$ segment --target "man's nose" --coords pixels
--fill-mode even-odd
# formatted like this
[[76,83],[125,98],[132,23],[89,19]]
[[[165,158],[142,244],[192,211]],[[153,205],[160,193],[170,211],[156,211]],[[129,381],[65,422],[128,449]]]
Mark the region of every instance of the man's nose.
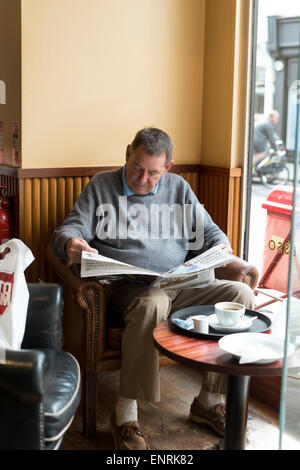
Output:
[[143,170],[140,175],[140,182],[142,183],[146,183],[148,179],[148,175],[146,170]]

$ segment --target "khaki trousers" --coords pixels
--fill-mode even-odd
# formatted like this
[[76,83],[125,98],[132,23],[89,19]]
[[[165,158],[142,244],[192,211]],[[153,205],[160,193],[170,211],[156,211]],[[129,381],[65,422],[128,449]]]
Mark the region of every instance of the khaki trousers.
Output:
[[[163,289],[137,284],[125,281],[116,281],[107,286],[106,293],[110,312],[113,316],[112,322],[123,320],[125,328],[122,337],[122,357],[120,375],[120,396],[125,398],[138,399],[154,402],[160,401],[159,355],[153,343],[153,330],[157,324],[166,319],[174,311],[185,307],[208,304],[212,305],[221,301],[235,301],[243,304],[248,308],[252,309],[254,305],[254,294],[246,284],[232,281],[217,280],[202,288],[190,288],[181,290],[173,302]],[[210,392],[221,393],[226,393],[226,376],[213,372],[205,372],[203,376],[202,389]]]

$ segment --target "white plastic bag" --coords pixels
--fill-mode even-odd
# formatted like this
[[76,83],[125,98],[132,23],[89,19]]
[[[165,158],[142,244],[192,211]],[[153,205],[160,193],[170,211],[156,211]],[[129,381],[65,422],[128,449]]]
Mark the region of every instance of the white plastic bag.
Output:
[[29,296],[26,280],[24,274],[25,269],[31,264],[34,259],[32,252],[20,239],[12,239],[0,246],[1,259],[0,260],[0,348],[15,349],[20,349],[25,330],[26,321]]

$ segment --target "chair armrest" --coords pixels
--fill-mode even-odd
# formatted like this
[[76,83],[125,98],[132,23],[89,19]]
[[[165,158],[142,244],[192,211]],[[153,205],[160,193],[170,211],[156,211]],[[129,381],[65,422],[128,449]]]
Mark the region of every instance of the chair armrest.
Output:
[[[85,326],[85,330],[87,335],[87,339],[88,352],[86,352],[90,363],[96,361],[98,357],[105,353],[106,345],[106,333],[105,296],[103,287],[95,278],[81,279],[80,276],[78,266],[74,265],[69,266],[58,258],[54,253],[50,244],[48,244],[46,252],[48,261],[56,274],[63,282],[66,288],[66,292],[70,291],[75,304],[84,316]],[[89,364],[93,367],[94,365]]]
[[41,283],[28,283],[29,299],[27,315],[24,338],[22,342],[22,349],[41,348],[61,349],[62,345],[62,333],[63,295],[61,285],[39,282]]
[[237,260],[227,264],[226,266],[217,268],[215,270],[215,277],[218,279],[223,279],[242,282],[247,284],[252,290],[256,287],[258,280],[259,273],[256,267],[250,264],[246,261],[237,258]]
[[0,449],[4,450],[19,449],[41,449],[44,438],[44,426],[41,415],[41,404],[44,391],[44,379],[45,357],[44,352],[29,350],[5,350],[5,359],[0,362],[0,398],[1,408],[0,431]]

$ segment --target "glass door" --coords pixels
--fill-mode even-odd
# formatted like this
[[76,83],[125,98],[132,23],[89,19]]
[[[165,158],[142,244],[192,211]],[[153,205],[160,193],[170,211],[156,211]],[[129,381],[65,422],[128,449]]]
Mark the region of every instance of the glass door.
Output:
[[[298,78],[290,83],[288,94],[288,136],[290,149],[293,149],[294,157],[293,202],[291,218],[290,255],[286,315],[285,334],[285,353],[281,389],[279,426],[280,430],[280,440],[279,447],[283,450],[300,450],[300,172],[299,168],[300,152],[300,52],[299,52],[297,68]],[[294,355],[288,355],[288,347],[290,343],[295,349]],[[300,23],[299,25],[299,42],[300,40]]]
[[[256,292],[256,309],[262,312],[272,320],[272,334],[284,340],[285,345],[282,378],[262,378],[259,384],[263,390],[264,404],[279,412],[279,434],[276,419],[276,436],[272,436],[272,445],[281,449],[300,449],[300,172],[299,166],[300,150],[300,3],[293,0],[252,0],[254,14],[253,29],[251,91],[248,147],[249,151],[246,192],[246,208],[244,242],[244,258],[257,267],[259,272],[259,280]],[[299,363],[291,369],[287,352],[289,343],[294,347],[299,358]],[[274,139],[269,138],[271,129]]]

